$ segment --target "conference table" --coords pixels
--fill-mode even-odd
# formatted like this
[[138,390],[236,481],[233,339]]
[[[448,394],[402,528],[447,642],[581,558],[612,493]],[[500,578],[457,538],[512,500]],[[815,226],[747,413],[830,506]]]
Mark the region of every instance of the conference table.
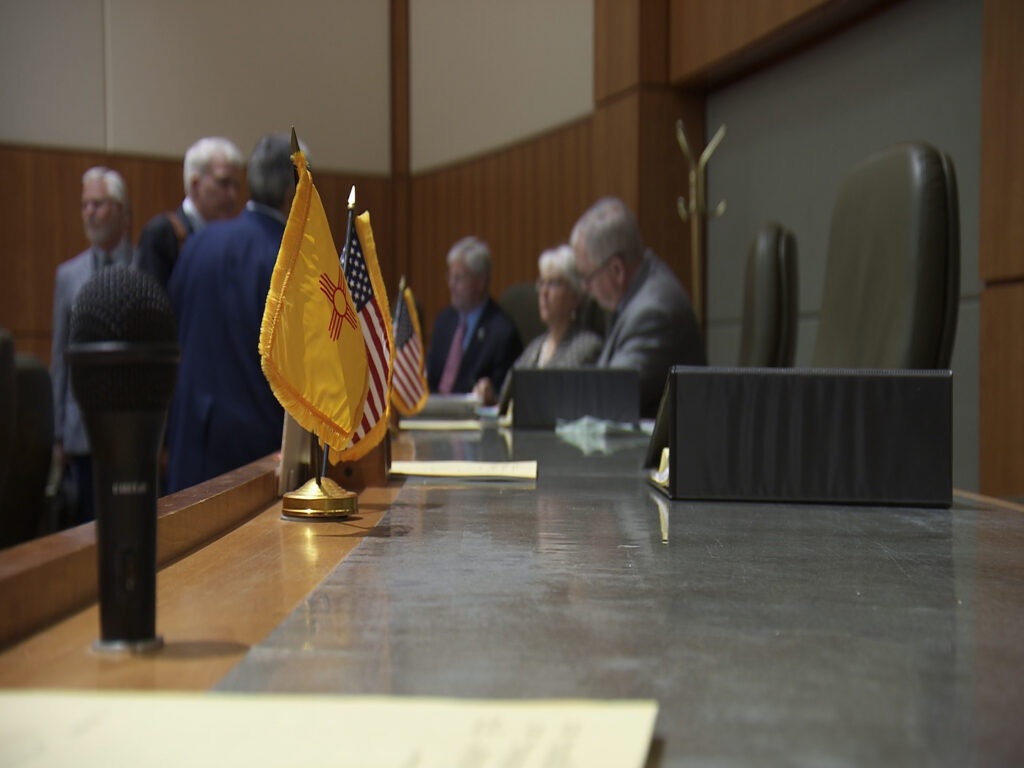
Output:
[[[659,705],[647,765],[1008,765],[1024,761],[1024,507],[959,491],[950,509],[806,504],[670,501],[650,485],[641,466],[649,438],[641,433],[556,435],[553,431],[512,431],[486,424],[466,430],[404,430],[392,436],[391,455],[410,461],[537,461],[535,479],[397,476],[361,492],[359,513],[339,523],[282,520],[272,457],[161,502],[161,521],[182,521],[162,528],[157,624],[166,648],[149,656],[110,658],[89,650],[98,630],[97,607],[88,603],[9,642],[0,655],[0,688],[104,688],[494,699],[654,699]],[[87,553],[91,526],[62,533],[65,543],[35,542],[0,554],[0,587],[7,589],[29,558],[67,558],[70,537]],[[39,582],[59,579],[64,571],[32,570]],[[197,532],[197,509],[212,527]]]

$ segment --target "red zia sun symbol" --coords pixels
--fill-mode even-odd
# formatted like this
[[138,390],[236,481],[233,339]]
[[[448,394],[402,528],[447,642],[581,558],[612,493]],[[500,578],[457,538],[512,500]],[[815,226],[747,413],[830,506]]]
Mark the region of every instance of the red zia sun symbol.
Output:
[[349,303],[346,296],[346,292],[341,289],[341,271],[339,265],[339,276],[337,282],[333,282],[325,272],[320,275],[320,288],[332,305],[332,313],[329,328],[329,334],[332,341],[337,341],[340,334],[343,322],[348,321],[354,329],[359,330],[358,321],[354,309]]

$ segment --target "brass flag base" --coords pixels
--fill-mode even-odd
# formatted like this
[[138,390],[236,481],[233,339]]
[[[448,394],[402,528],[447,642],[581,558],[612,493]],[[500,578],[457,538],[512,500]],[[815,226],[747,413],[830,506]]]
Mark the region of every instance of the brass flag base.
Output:
[[347,517],[358,511],[357,494],[346,490],[329,477],[324,476],[319,479],[312,478],[299,488],[284,494],[282,504],[282,518],[295,521],[333,520]]

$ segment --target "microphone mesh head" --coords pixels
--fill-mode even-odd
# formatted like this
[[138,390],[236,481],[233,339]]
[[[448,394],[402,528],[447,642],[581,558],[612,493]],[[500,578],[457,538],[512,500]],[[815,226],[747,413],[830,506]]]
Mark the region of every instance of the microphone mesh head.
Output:
[[177,345],[176,323],[170,300],[161,285],[150,275],[135,269],[115,266],[100,269],[81,288],[72,305],[69,334],[69,354],[72,389],[81,408],[97,410],[159,410],[168,407],[173,392],[180,349]]

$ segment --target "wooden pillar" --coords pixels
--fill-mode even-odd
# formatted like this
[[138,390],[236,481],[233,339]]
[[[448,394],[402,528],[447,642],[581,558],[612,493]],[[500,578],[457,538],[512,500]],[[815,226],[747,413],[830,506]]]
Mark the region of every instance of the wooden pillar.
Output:
[[410,83],[409,0],[391,0],[390,9],[391,68],[391,184],[392,242],[394,251],[389,262],[392,266],[391,274],[384,274],[389,295],[392,299],[396,295],[399,279],[404,275],[409,277],[411,268],[410,228]]
[[1024,69],[1024,51],[1019,44],[1024,37],[1024,5],[1017,0],[985,0],[983,22],[982,99],[979,238],[979,264],[983,287],[980,305],[980,491],[995,496],[1024,496],[1024,286],[1024,192],[1024,147],[1019,140],[1024,133],[1024,83],[1019,75]]
[[675,123],[683,118],[692,147],[704,147],[704,95],[673,89],[669,81],[669,0],[594,0],[594,111],[592,125],[592,160],[591,183],[594,196],[617,195],[635,211],[645,241],[674,271],[692,293],[688,226],[678,217],[676,201],[680,195],[688,197],[688,170],[676,140]]

